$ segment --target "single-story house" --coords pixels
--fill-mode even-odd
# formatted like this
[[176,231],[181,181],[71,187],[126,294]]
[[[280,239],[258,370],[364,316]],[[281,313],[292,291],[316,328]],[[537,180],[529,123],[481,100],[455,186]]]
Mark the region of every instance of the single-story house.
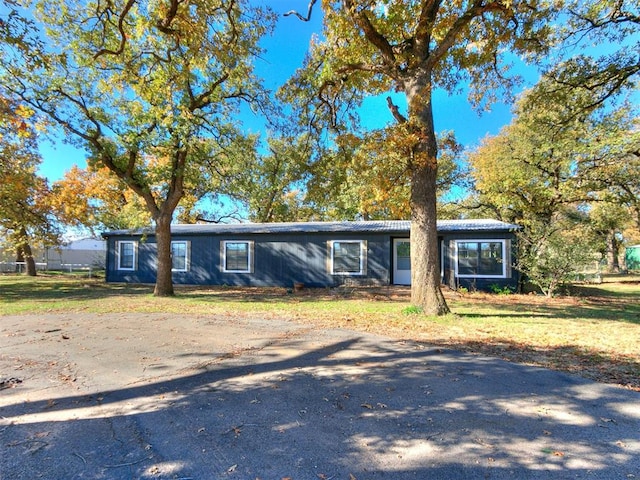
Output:
[[[292,287],[297,282],[309,287],[332,287],[342,285],[409,285],[411,281],[410,258],[410,221],[357,221],[347,222],[242,223],[234,224],[172,224],[173,283],[197,285],[270,286]],[[514,265],[516,225],[494,220],[445,220],[437,222],[440,262],[443,283],[453,288],[463,287],[485,289],[492,285],[516,287],[518,278]],[[154,283],[156,274],[156,244],[153,229],[132,231],[128,230],[109,231],[102,234],[107,241],[106,281],[113,282]]]

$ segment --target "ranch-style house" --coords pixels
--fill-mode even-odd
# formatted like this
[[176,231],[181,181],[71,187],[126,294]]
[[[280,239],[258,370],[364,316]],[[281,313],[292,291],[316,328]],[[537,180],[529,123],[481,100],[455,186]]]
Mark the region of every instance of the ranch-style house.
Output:
[[[410,221],[356,221],[350,222],[239,223],[235,224],[172,224],[173,280],[176,284],[291,287],[296,283],[311,287],[333,287],[343,285],[409,285],[411,281],[410,256],[411,255]],[[516,225],[488,219],[444,220],[437,222],[440,268],[443,284],[455,289],[459,287],[486,289],[493,285],[501,287],[517,285],[517,272],[514,267]],[[102,234],[107,241],[106,278],[109,282],[154,283],[156,273],[156,247],[153,229],[108,231]]]

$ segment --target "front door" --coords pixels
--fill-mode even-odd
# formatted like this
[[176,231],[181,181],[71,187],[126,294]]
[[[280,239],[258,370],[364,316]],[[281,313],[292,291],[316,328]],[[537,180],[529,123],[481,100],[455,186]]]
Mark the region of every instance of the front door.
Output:
[[410,248],[410,240],[408,239],[399,238],[393,240],[393,263],[394,267],[393,272],[393,284],[400,285],[411,285],[411,271]]

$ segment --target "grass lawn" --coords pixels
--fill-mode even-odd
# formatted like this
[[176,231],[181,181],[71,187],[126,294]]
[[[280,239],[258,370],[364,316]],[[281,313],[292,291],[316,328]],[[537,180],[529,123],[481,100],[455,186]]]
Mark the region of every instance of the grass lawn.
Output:
[[598,381],[618,384],[640,391],[640,277],[610,278],[600,285],[583,285],[574,288],[571,296],[549,299],[534,295],[501,295],[477,293],[462,294],[446,291],[445,295],[453,314],[441,318],[403,313],[410,305],[409,288],[393,287],[353,289],[310,289],[294,294],[285,289],[176,287],[176,297],[155,299],[152,286],[120,285],[106,284],[100,280],[69,276],[39,276],[35,278],[0,274],[0,315],[36,314],[40,312],[84,312],[89,313],[156,312],[197,315],[258,316],[262,318],[283,318],[323,328],[343,328],[387,335],[393,337],[496,356],[509,360],[576,373]]

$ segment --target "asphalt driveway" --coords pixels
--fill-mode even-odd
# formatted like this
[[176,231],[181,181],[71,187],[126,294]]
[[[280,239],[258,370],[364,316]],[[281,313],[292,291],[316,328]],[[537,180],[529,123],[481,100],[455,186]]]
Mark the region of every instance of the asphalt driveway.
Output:
[[273,319],[196,316],[123,314],[115,315],[69,314],[61,315],[0,316],[0,479],[260,479],[265,480],[348,479],[561,479],[640,479],[640,393],[535,367],[343,330],[318,330],[302,324]]

